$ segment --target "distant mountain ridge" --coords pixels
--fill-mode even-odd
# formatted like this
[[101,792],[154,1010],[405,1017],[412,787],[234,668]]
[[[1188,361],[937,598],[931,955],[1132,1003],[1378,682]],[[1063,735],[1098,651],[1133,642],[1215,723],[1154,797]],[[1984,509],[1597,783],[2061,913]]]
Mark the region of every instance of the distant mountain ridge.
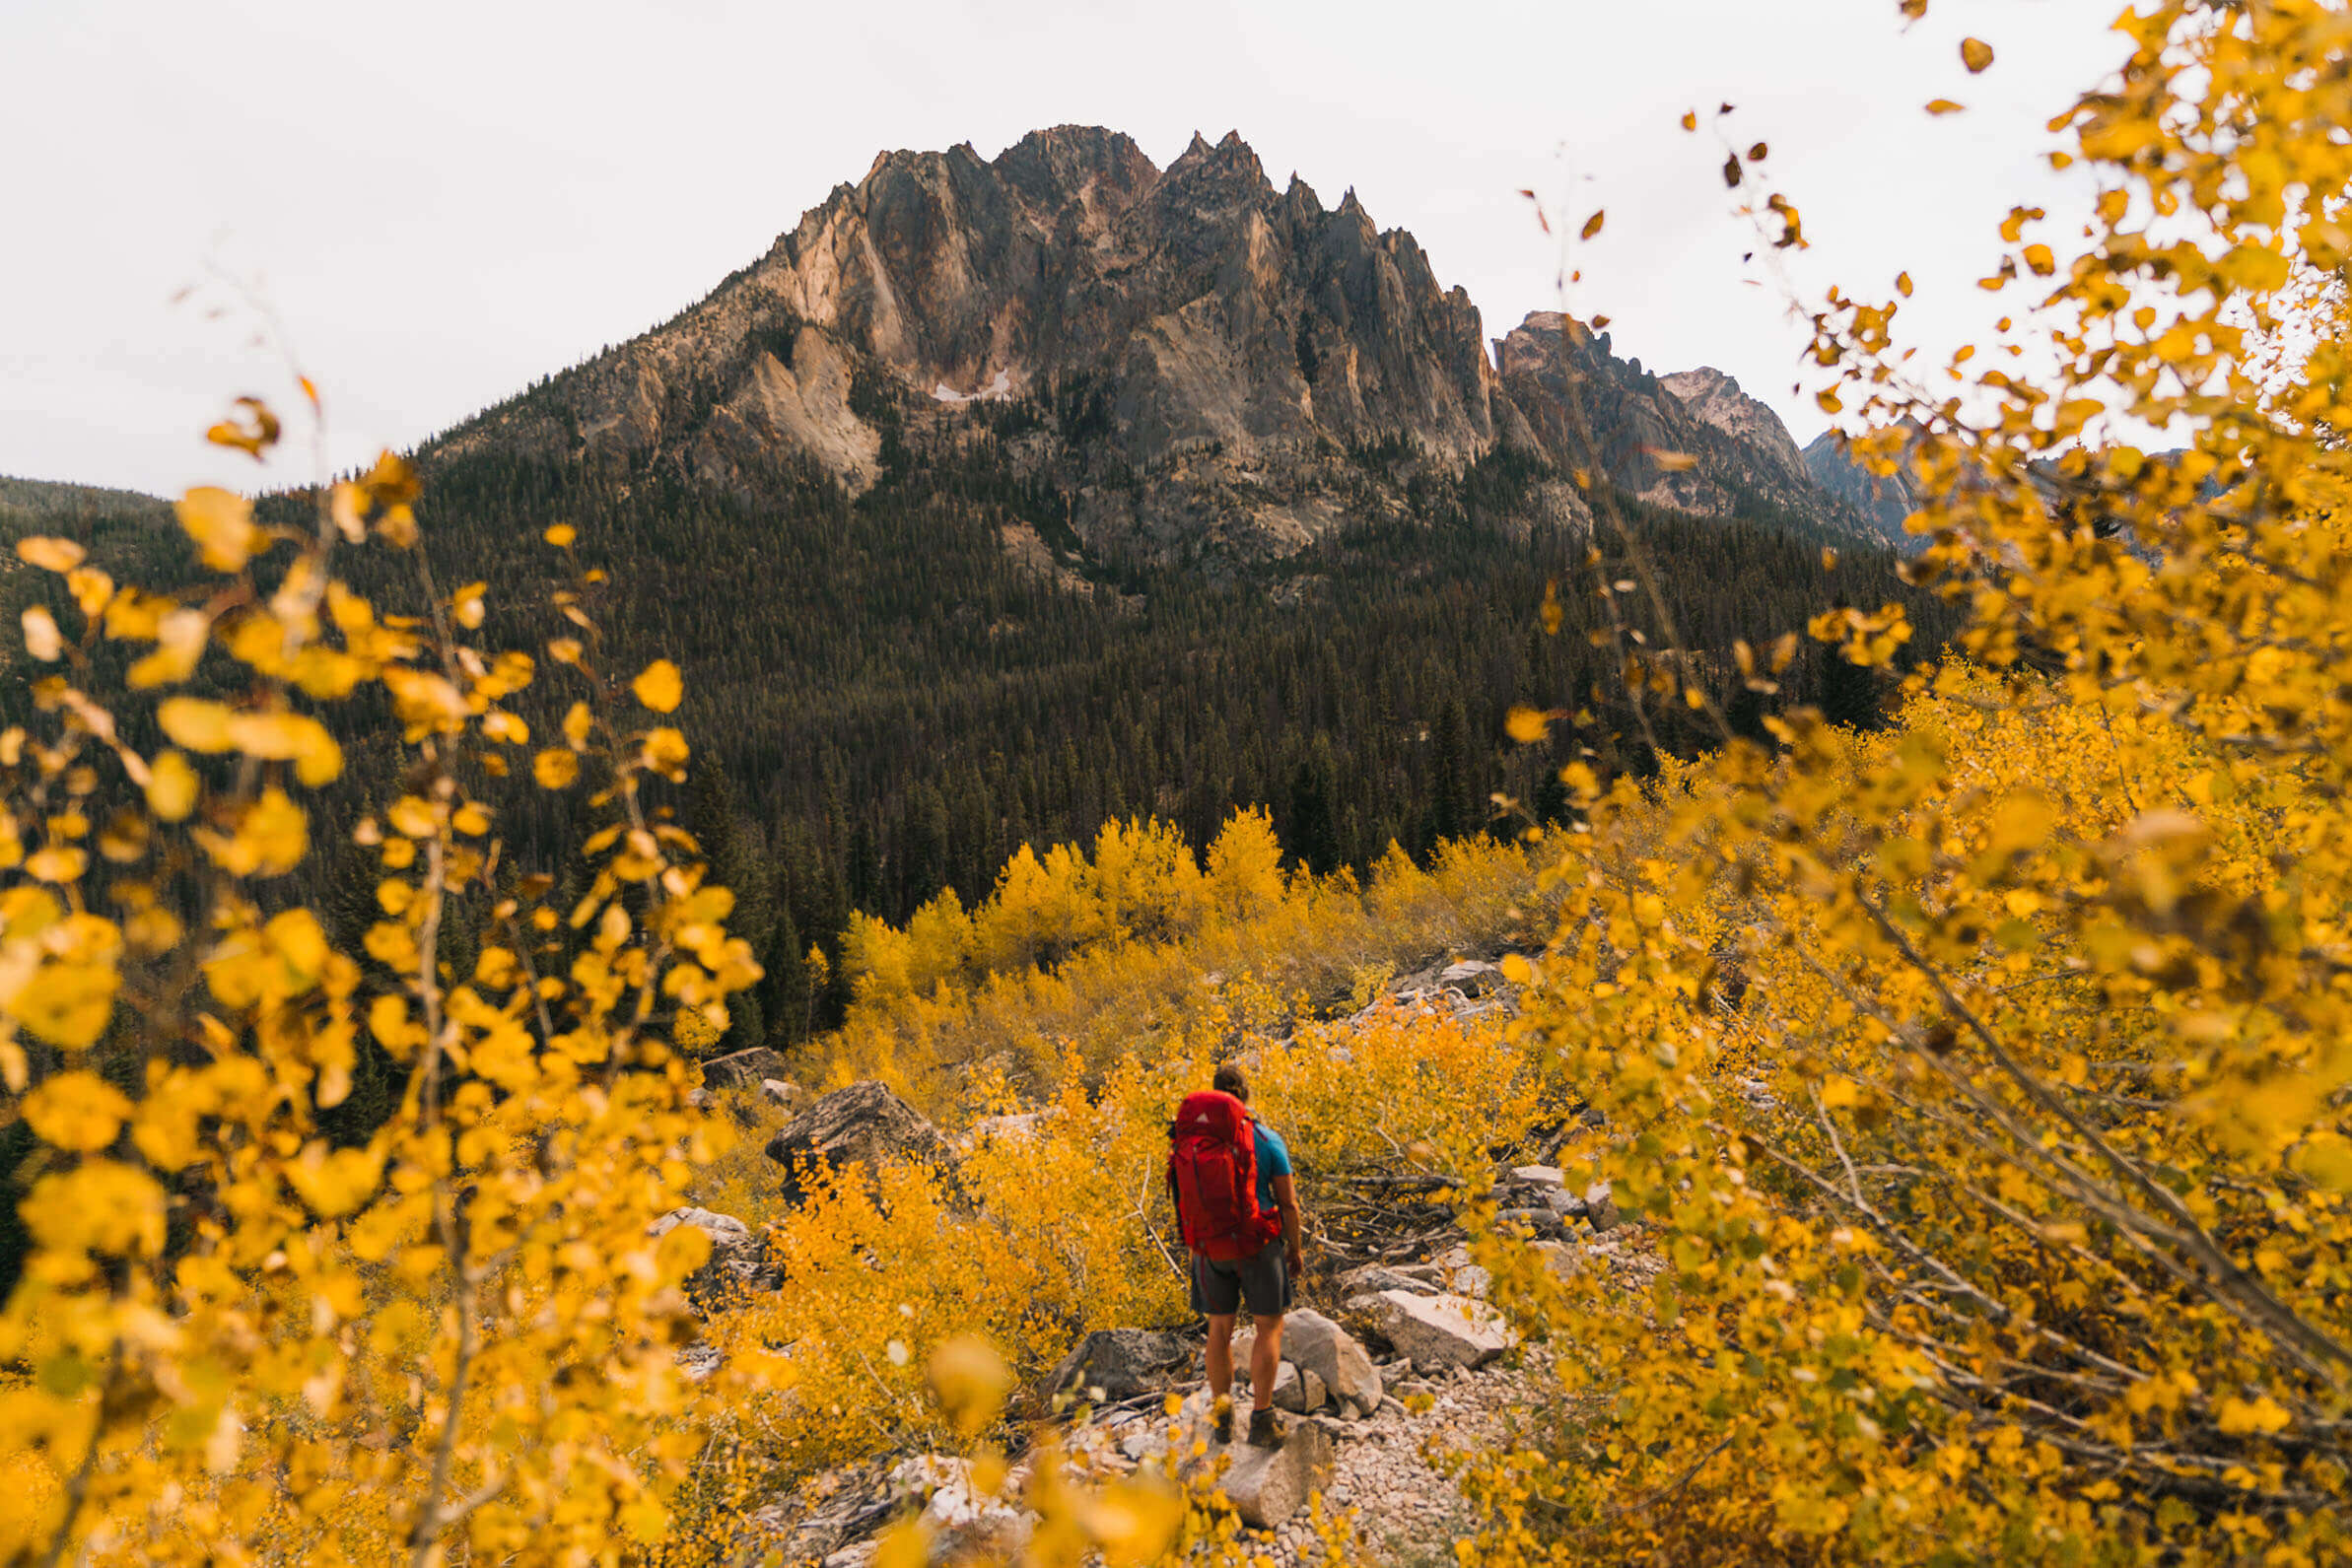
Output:
[[104,515],[162,514],[169,510],[166,501],[139,492],[72,483],[23,479],[0,475],[0,523],[29,522],[45,519],[73,519]]
[[[1018,474],[1059,500],[1062,515],[1037,524],[1073,561],[1280,561],[1339,527],[1424,516],[1428,491],[1492,461],[1541,467],[1489,520],[1520,526],[1580,518],[1584,503],[1564,475],[1588,464],[1564,405],[1572,379],[1583,394],[1607,477],[1646,500],[1704,516],[1759,512],[1833,535],[1875,533],[1861,512],[1813,482],[1780,421],[1712,370],[1660,378],[1611,355],[1606,335],[1571,346],[1562,317],[1539,311],[1485,352],[1480,313],[1461,288],[1444,289],[1410,234],[1377,228],[1351,190],[1331,210],[1297,177],[1279,190],[1239,135],[1194,142],[1162,170],[1127,136],[1092,126],[1038,130],[987,162],[970,148],[882,154],[859,184],[839,186],[756,261],[670,321],[462,425],[429,446],[428,456],[495,449],[562,460],[619,456],[755,494],[780,461],[823,472],[857,497],[891,463],[932,460],[963,448],[977,423],[1006,435]],[[1651,453],[1685,449],[1698,465],[1668,474]]]

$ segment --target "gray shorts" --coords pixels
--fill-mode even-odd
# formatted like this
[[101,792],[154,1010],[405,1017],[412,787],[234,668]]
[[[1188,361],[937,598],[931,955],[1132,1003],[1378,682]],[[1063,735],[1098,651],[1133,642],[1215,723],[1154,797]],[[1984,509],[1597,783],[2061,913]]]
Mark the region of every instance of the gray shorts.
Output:
[[1294,1285],[1287,1271],[1283,1240],[1278,1237],[1255,1255],[1235,1261],[1213,1261],[1197,1254],[1192,1257],[1191,1307],[1208,1316],[1234,1316],[1245,1302],[1252,1317],[1277,1317],[1288,1311],[1293,1301]]

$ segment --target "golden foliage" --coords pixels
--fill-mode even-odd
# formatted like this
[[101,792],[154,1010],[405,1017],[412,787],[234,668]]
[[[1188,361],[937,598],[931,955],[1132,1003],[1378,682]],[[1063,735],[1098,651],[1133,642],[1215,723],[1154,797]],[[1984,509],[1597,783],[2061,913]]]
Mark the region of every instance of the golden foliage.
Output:
[[[1537,970],[1540,1040],[1610,1123],[1581,1160],[1644,1225],[1668,1265],[1650,1294],[1626,1302],[1599,1269],[1561,1283],[1506,1267],[1523,1322],[1550,1334],[1574,1401],[1545,1441],[1472,1466],[1488,1517],[1476,1553],[1499,1561],[2343,1561],[2345,1398],[2352,1381],[2352,1214],[2345,1183],[2352,1033],[2344,771],[2352,755],[2343,455],[2345,115],[2352,112],[2341,14],[2314,3],[2220,7],[2172,0],[2123,13],[2124,70],[2054,122],[2106,191],[2076,255],[2026,239],[2038,209],[2011,213],[1991,290],[2041,277],[2047,294],[2000,330],[2059,372],[2037,382],[1955,359],[1949,395],[1913,387],[1891,329],[1901,305],[1837,298],[1816,320],[1815,361],[1838,369],[1842,403],[1885,433],[1864,443],[1875,466],[1907,471],[1929,544],[1913,575],[1972,608],[1960,660],[1915,677],[1894,729],[1857,738],[1801,712],[1774,722],[1775,752],[1742,741],[1647,789],[1581,782],[1588,822],[1548,873],[1563,896],[1560,930]],[[1854,663],[1884,662],[1897,626],[1845,610],[1812,628]],[[2118,433],[2121,419],[2172,431],[2183,450],[2148,454]]]

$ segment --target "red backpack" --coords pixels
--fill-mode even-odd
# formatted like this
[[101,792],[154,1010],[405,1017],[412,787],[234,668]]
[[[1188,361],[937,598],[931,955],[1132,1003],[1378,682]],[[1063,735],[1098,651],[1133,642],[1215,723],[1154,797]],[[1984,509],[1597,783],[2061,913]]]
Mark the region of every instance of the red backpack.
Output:
[[1246,1106],[1232,1095],[1212,1090],[1194,1093],[1183,1099],[1171,1127],[1168,1175],[1184,1242],[1191,1251],[1216,1261],[1231,1261],[1251,1257],[1281,1233],[1280,1212],[1259,1207],[1255,1128]]

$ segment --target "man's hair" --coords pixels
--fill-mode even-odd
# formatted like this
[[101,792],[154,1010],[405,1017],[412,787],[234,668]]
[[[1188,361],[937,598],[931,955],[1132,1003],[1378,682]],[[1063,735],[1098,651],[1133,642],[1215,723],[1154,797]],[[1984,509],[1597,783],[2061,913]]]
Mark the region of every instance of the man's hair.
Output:
[[1212,1088],[1247,1103],[1249,1096],[1249,1088],[1244,1070],[1238,1062],[1228,1061],[1216,1067],[1212,1080]]

